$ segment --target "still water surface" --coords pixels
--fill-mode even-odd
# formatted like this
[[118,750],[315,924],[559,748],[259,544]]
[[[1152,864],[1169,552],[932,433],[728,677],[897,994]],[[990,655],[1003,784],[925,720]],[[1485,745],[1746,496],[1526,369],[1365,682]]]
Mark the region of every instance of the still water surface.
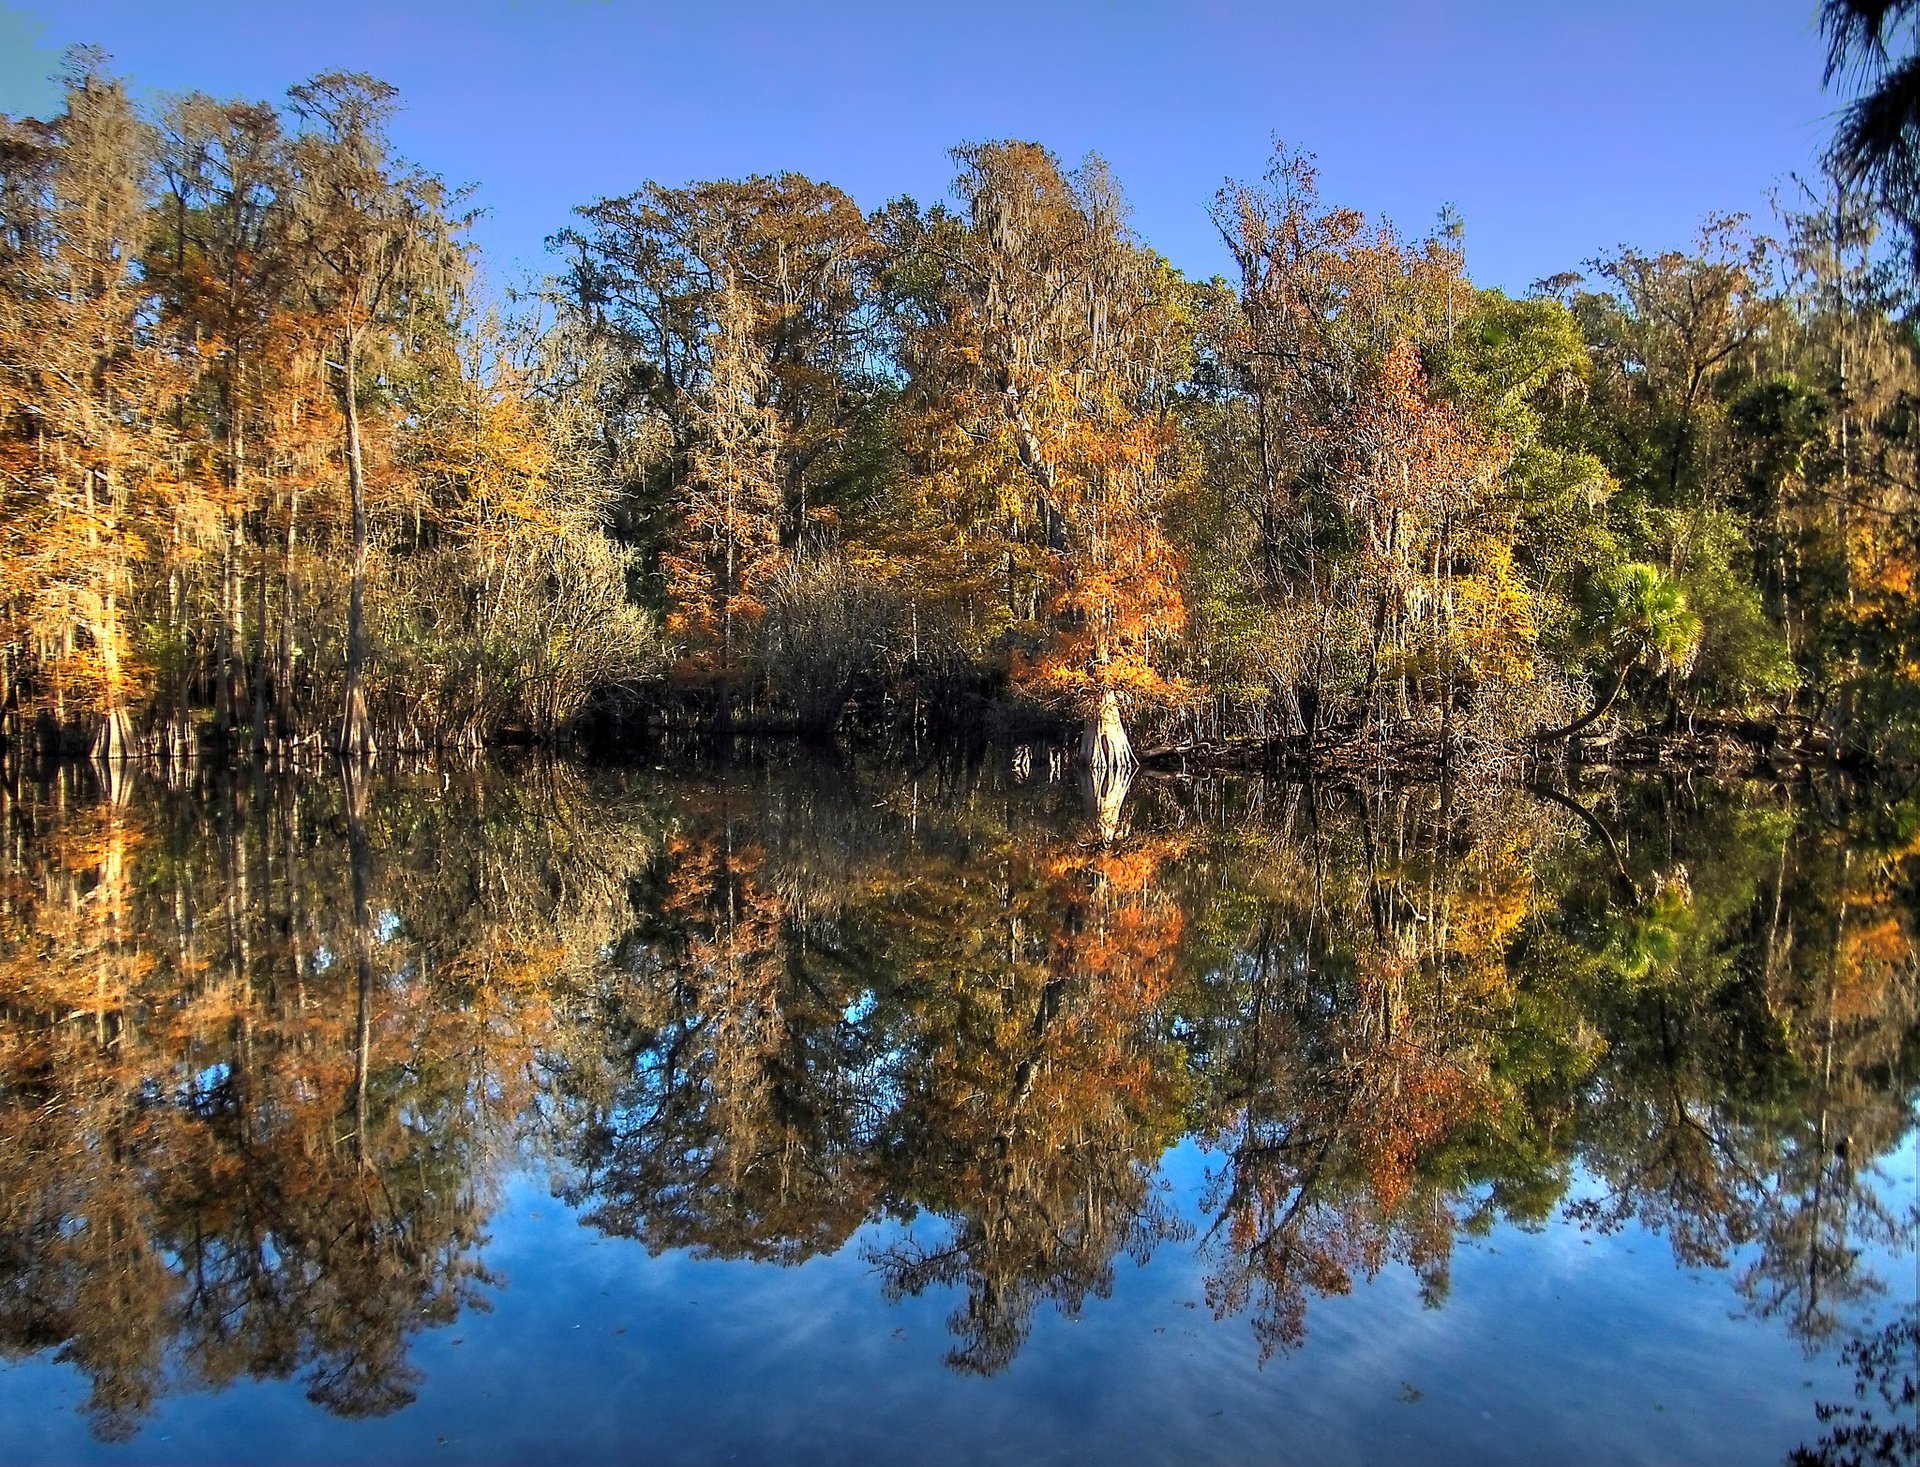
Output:
[[101,791],[77,771],[0,794],[0,1434],[7,1461],[544,1460],[907,1462],[1838,1462],[1860,1447],[1913,1454],[1916,1266],[1916,835],[1907,817],[1857,793],[1654,780],[1566,792],[1314,789],[1255,781],[1144,782],[1116,822],[1067,787],[982,769],[797,765],[672,773],[536,767],[383,776],[362,789],[257,776]]

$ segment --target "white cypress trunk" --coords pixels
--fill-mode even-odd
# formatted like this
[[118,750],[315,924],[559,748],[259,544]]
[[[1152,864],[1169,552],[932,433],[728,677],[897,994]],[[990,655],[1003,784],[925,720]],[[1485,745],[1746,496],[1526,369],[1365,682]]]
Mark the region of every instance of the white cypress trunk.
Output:
[[1124,770],[1130,774],[1138,765],[1122,719],[1117,694],[1110,688],[1103,692],[1098,709],[1085,723],[1080,748],[1081,762],[1098,777]]
[[1085,790],[1102,843],[1116,839],[1120,829],[1120,814],[1138,766],[1121,715],[1117,694],[1110,689],[1104,691],[1097,711],[1088,717],[1080,744],[1080,757],[1087,783]]

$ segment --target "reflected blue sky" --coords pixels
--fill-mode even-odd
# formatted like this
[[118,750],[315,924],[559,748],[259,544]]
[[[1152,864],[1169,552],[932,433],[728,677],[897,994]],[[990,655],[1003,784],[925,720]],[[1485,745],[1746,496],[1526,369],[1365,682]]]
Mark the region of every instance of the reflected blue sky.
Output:
[[[42,1361],[0,1373],[0,1403],[13,1461],[251,1463],[271,1441],[275,1460],[597,1461],[822,1463],[1321,1462],[1742,1464],[1775,1461],[1816,1433],[1812,1402],[1850,1391],[1830,1352],[1809,1357],[1778,1322],[1746,1318],[1727,1272],[1680,1269],[1665,1240],[1634,1226],[1600,1237],[1558,1220],[1537,1231],[1504,1226],[1455,1250],[1452,1294],[1441,1308],[1423,1307],[1416,1280],[1401,1266],[1315,1307],[1305,1348],[1262,1365],[1246,1320],[1212,1318],[1192,1245],[1164,1244],[1143,1268],[1121,1261],[1112,1296],[1069,1319],[1042,1308],[1028,1344],[1003,1375],[982,1380],[945,1369],[950,1293],[887,1304],[867,1255],[899,1232],[899,1224],[868,1225],[839,1253],[787,1268],[704,1261],[601,1236],[548,1195],[543,1174],[521,1173],[494,1219],[485,1262],[503,1277],[491,1307],[418,1337],[419,1401],[392,1417],[355,1423],[312,1410],[296,1382],[243,1382],[222,1393],[168,1396],[128,1449],[94,1441],[78,1408],[87,1392],[71,1370]],[[1193,1220],[1209,1159],[1190,1141],[1168,1156],[1162,1171]],[[1916,1192],[1913,1136],[1882,1164],[1881,1197],[1903,1212]],[[1897,1307],[1914,1259],[1881,1255],[1865,1260],[1893,1284],[1881,1308]]]

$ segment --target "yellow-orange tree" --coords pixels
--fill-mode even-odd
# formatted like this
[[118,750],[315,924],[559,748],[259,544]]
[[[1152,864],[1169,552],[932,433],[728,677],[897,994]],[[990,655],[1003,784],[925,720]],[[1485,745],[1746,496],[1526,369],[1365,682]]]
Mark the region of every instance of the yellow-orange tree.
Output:
[[0,135],[0,176],[9,224],[0,240],[0,629],[4,659],[24,674],[37,711],[64,731],[91,722],[94,753],[110,761],[126,755],[132,739],[130,707],[141,695],[129,634],[135,565],[148,555],[161,503],[177,486],[166,412],[178,394],[180,376],[141,325],[151,300],[135,264],[144,224],[142,182],[150,135],[120,84],[101,75],[95,56],[81,52],[68,79],[65,111],[51,123],[7,123]]
[[376,744],[364,692],[367,645],[366,593],[370,543],[367,457],[361,412],[363,394],[376,385],[361,376],[365,358],[378,347],[401,352],[444,322],[463,285],[466,263],[448,207],[451,201],[439,179],[405,165],[393,155],[385,132],[397,95],[391,86],[359,73],[324,73],[289,91],[302,127],[292,153],[301,181],[301,204],[294,232],[307,265],[308,305],[339,345],[338,381],[350,506],[350,585],[342,716],[334,743],[338,753],[362,760],[371,758]]
[[1016,683],[1083,718],[1082,757],[1098,773],[1124,769],[1134,762],[1123,716],[1129,705],[1176,700],[1182,688],[1159,671],[1159,653],[1185,624],[1174,553],[1157,513],[1178,475],[1178,435],[1170,399],[1191,355],[1192,332],[1182,284],[1164,260],[1133,242],[1115,182],[1096,158],[1071,174],[1035,143],[1000,142],[956,149],[964,221],[937,212],[914,231],[913,250],[935,276],[927,293],[932,309],[909,328],[906,348],[929,491],[959,518],[963,543],[993,545],[1004,580],[1002,614],[1014,632],[1011,667]]
[[766,399],[767,372],[753,341],[753,306],[730,282],[722,290],[711,337],[709,390],[692,406],[695,439],[689,455],[690,472],[677,507],[677,528],[661,558],[670,604],[667,629],[690,647],[689,669],[719,685],[722,723],[730,718],[734,666],[742,628],[760,615],[759,586],[778,564],[781,498],[777,466],[778,422]]
[[1398,676],[1404,717],[1407,682],[1425,668],[1435,675],[1444,731],[1452,708],[1454,674],[1520,680],[1530,676],[1535,632],[1529,597],[1511,571],[1510,535],[1487,528],[1480,512],[1502,463],[1503,452],[1450,407],[1429,395],[1416,344],[1404,337],[1394,343],[1352,412],[1337,491],[1358,546],[1351,589],[1367,622],[1366,689],[1371,696],[1385,674]]
[[[161,113],[155,170],[162,184],[142,273],[155,289],[165,335],[193,380],[184,411],[177,417],[186,461],[205,501],[200,538],[218,546],[209,628],[169,611],[164,632],[149,635],[175,678],[210,636],[214,661],[215,733],[225,741],[247,717],[240,695],[252,685],[252,745],[264,749],[266,733],[268,564],[265,545],[287,444],[277,432],[276,402],[292,392],[286,366],[300,334],[286,318],[299,261],[287,238],[293,184],[279,112],[262,102],[221,102],[197,93],[172,100]],[[246,577],[252,570],[254,656],[249,667]],[[184,736],[187,720],[176,711],[175,736]]]

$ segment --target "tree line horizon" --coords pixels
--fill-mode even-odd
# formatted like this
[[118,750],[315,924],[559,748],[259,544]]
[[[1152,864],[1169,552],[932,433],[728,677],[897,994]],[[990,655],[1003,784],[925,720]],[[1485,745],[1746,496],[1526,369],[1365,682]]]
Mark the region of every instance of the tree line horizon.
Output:
[[1077,734],[1084,763],[1110,773],[1149,750],[1392,748],[1435,760],[1514,757],[1625,727],[1672,733],[1703,719],[1755,741],[1906,763],[1920,703],[1913,270],[1881,242],[1885,197],[1838,165],[1779,198],[1771,235],[1741,215],[1709,215],[1687,250],[1614,249],[1517,297],[1471,282],[1463,223],[1449,207],[1424,237],[1322,199],[1312,155],[1278,145],[1264,179],[1224,184],[1211,209],[1232,273],[1193,281],[1131,233],[1121,186],[1097,155],[1071,169],[1034,141],[961,144],[951,202],[861,210],[837,187],[790,172],[640,189],[587,204],[549,240],[554,273],[496,307],[480,300],[465,195],[396,153],[386,131],[398,95],[370,76],[329,72],[291,88],[284,106],[185,94],[143,112],[94,50],[74,51],[56,118],[0,119],[0,744],[107,758],[318,745],[346,755],[655,730],[828,733],[849,728]]

